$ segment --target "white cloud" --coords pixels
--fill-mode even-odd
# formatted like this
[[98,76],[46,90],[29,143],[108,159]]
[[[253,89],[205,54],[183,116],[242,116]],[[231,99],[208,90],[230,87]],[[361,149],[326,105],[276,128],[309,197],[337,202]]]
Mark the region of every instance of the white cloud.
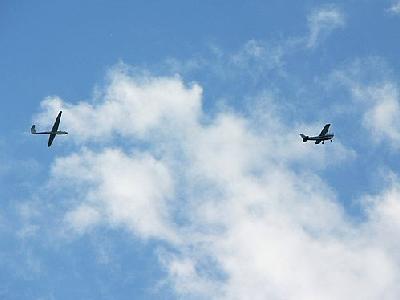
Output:
[[[268,107],[257,106],[257,112],[244,116],[228,111],[219,111],[210,119],[201,109],[201,88],[197,85],[186,86],[179,77],[167,78],[141,78],[115,71],[101,101],[90,105],[86,103],[69,104],[57,98],[47,99],[43,104],[43,111],[39,119],[47,122],[61,106],[65,111],[64,120],[71,132],[84,147],[70,155],[56,160],[52,169],[53,184],[63,189],[71,198],[64,220],[74,229],[82,233],[99,224],[116,228],[126,228],[142,239],[155,238],[169,242],[172,252],[165,249],[159,258],[169,275],[168,281],[181,297],[216,299],[398,299],[400,274],[399,245],[396,241],[399,231],[396,220],[400,218],[398,190],[394,183],[392,192],[384,193],[369,201],[368,220],[361,224],[353,224],[338,203],[335,193],[318,175],[317,170],[343,162],[354,157],[353,152],[336,141],[323,147],[301,142],[296,129],[282,120],[272,101]],[[131,151],[129,145],[119,148],[98,144],[94,146],[86,141],[111,141],[114,135],[120,135],[133,143],[140,138],[140,143]],[[320,130],[320,124],[303,125],[296,128]],[[386,230],[387,220],[391,220],[391,231]],[[97,123],[94,131],[86,130]],[[390,248],[385,242],[391,240]]]
[[174,193],[171,177],[168,170],[164,164],[147,154],[136,154],[128,155],[118,150],[109,149],[99,153],[85,151],[66,157],[57,160],[52,170],[53,185],[62,185],[64,181],[81,188],[76,196],[80,200],[71,211],[66,214],[65,220],[72,228],[81,232],[100,222],[113,227],[122,225],[143,238],[154,237],[174,240],[174,235],[168,220],[169,209],[167,205]]
[[316,47],[321,39],[323,39],[334,30],[345,26],[345,18],[343,14],[339,9],[334,6],[325,6],[314,11],[308,16],[308,20],[309,30],[310,31],[307,43],[307,47],[312,48]]
[[184,128],[188,127],[195,121],[200,110],[201,88],[195,84],[186,89],[179,77],[169,79],[152,77],[137,80],[128,76],[123,68],[119,67],[113,70],[110,75],[110,82],[106,92],[105,99],[101,104],[82,102],[78,105],[72,105],[65,103],[57,97],[48,98],[41,103],[43,112],[34,118],[34,122],[43,127],[49,126],[49,120],[53,120],[59,110],[64,110],[62,126],[73,133],[68,137],[80,142],[90,139],[100,141],[108,140],[115,134],[124,137],[128,136],[143,137],[152,133],[153,128],[162,128],[169,131],[175,122],[182,122],[178,125]]

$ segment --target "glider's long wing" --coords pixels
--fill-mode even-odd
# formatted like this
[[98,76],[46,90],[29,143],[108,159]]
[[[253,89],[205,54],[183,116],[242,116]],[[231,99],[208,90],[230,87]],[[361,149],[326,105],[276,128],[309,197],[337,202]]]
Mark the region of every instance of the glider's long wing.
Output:
[[50,134],[48,141],[48,146],[49,148],[52,144],[54,139],[55,139],[56,135],[57,134]]
[[321,136],[325,136],[328,132],[330,125],[331,124],[326,124],[323,129],[319,135],[321,138]]
[[63,111],[60,111],[52,128],[52,131],[49,137],[48,143],[48,147],[50,147],[57,134],[58,128],[59,128],[60,120],[62,112]]
[[60,120],[62,112],[60,111],[52,128],[52,132],[56,132],[58,131],[59,123],[60,125]]

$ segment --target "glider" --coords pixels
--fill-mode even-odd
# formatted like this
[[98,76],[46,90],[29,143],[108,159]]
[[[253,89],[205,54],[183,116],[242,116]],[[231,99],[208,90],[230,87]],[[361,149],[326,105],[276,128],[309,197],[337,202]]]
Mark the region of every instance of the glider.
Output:
[[58,131],[58,129],[60,122],[62,111],[60,111],[53,126],[51,131],[45,132],[37,132],[36,130],[36,126],[34,125],[32,125],[31,129],[31,133],[34,134],[48,134],[49,136],[48,142],[48,146],[49,148],[52,144],[54,139],[55,139],[56,135],[64,135],[69,133],[65,131]]
[[334,134],[332,133],[328,133],[329,129],[329,128],[331,124],[326,124],[319,135],[318,136],[310,137],[303,134],[300,134],[303,140],[303,142],[307,142],[309,140],[315,141],[315,144],[319,144],[321,141],[323,145],[325,141],[330,140],[332,141]]

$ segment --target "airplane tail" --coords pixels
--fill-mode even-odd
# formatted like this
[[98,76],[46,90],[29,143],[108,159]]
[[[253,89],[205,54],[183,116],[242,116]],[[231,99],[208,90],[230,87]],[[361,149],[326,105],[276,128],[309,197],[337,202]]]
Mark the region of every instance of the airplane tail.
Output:
[[34,134],[36,134],[36,126],[34,125],[32,125],[31,129],[31,133]]
[[301,138],[302,136],[303,142],[307,142],[309,138],[309,137],[303,134],[300,134]]

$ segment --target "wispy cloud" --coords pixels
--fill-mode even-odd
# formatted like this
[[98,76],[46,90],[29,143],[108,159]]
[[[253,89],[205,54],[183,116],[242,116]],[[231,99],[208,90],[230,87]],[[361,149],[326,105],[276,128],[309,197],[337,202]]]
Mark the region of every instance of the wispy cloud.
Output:
[[394,2],[387,10],[389,13],[397,15],[400,15],[400,1],[396,1],[398,2]]
[[[398,117],[400,113],[400,93],[399,88],[395,80],[390,75],[384,62],[375,58],[368,58],[370,59],[359,60],[351,64],[346,68],[339,70],[334,73],[334,81],[343,84],[349,91],[353,104],[362,116],[361,124],[367,129],[375,142],[379,143],[383,142],[387,143],[396,149],[400,149],[400,121]],[[373,76],[367,73],[373,73]]]
[[330,33],[336,29],[343,28],[345,25],[345,19],[344,15],[341,10],[334,6],[324,6],[324,7],[314,10],[308,17],[309,35],[307,41],[307,47],[312,48],[316,47],[322,39],[325,39]]
[[344,13],[337,7],[333,5],[328,5],[313,9],[307,17],[307,31],[301,34],[283,38],[267,40],[257,39],[253,39],[249,40],[233,52],[227,52],[223,50],[216,44],[209,45],[210,51],[209,55],[203,56],[198,56],[185,60],[180,60],[172,58],[167,59],[165,63],[167,69],[182,74],[190,74],[202,71],[227,81],[237,77],[246,79],[252,81],[260,80],[260,78],[268,79],[272,76],[287,77],[286,61],[291,57],[297,55],[305,49],[310,50],[316,48],[336,30],[345,28],[346,22],[346,18]]
[[216,78],[221,81],[230,81],[236,78],[241,78],[242,81],[249,81],[254,83],[262,78],[272,74],[275,76],[285,76],[285,72],[284,57],[295,47],[290,43],[292,39],[274,42],[268,42],[261,40],[251,39],[233,52],[226,52],[217,45],[213,44],[209,46],[209,50],[207,55],[196,57],[186,60],[181,60],[170,58],[165,61],[165,68],[170,72],[176,72],[180,74],[197,74],[203,72],[207,72],[210,77]]

